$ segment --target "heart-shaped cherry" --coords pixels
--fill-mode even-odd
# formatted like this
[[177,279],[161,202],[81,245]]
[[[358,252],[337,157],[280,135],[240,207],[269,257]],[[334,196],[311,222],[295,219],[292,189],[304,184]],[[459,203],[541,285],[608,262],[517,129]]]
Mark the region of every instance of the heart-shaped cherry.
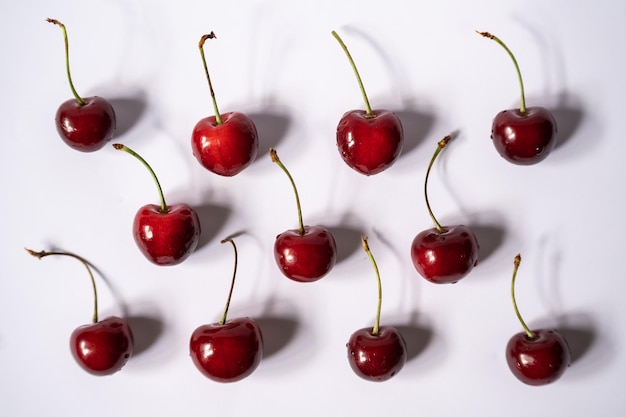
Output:
[[190,341],[190,355],[194,364],[203,375],[217,382],[233,382],[238,381],[250,375],[258,366],[263,356],[263,337],[259,326],[253,319],[246,317],[227,320],[227,315],[233,291],[237,268],[237,249],[233,240],[229,238],[222,241],[222,243],[230,242],[234,249],[235,257],[234,270],[225,309],[221,319],[218,323],[203,325],[197,328],[192,334]]
[[334,237],[326,227],[320,226],[304,226],[299,196],[294,180],[289,172],[280,160],[275,150],[270,148],[270,154],[272,161],[278,165],[287,175],[294,191],[297,206],[299,229],[290,229],[280,234],[276,238],[274,246],[274,253],[275,259],[282,273],[287,277],[298,282],[314,282],[328,274],[336,262],[336,245]]
[[351,367],[357,375],[367,380],[379,382],[387,380],[396,375],[403,367],[407,359],[407,352],[406,343],[400,332],[393,326],[380,326],[380,320],[382,300],[382,287],[379,270],[365,237],[361,236],[362,245],[368,256],[375,270],[378,286],[378,303],[374,326],[360,329],[352,334],[347,344],[348,360]]
[[200,164],[210,171],[223,176],[234,176],[251,164],[255,159],[258,149],[258,136],[255,124],[247,115],[239,112],[231,112],[220,114],[218,108],[206,61],[203,47],[206,40],[216,38],[212,31],[209,35],[203,35],[199,43],[199,47],[213,104],[215,115],[201,119],[195,126],[192,133],[191,144],[193,154]]
[[365,110],[352,110],[345,113],[340,120],[336,133],[337,145],[341,156],[346,164],[358,172],[367,176],[379,173],[390,167],[398,158],[401,152],[403,144],[403,127],[398,117],[392,111],[381,109],[372,110],[359,73],[352,57],[343,41],[336,32],[332,31],[333,35],[339,43],[347,56],[356,77],[365,105]]
[[427,169],[424,185],[424,192],[427,208],[435,227],[421,232],[414,238],[411,247],[411,257],[416,270],[426,279],[431,282],[440,284],[447,283],[454,283],[463,278],[477,265],[479,248],[477,238],[470,228],[464,225],[446,226],[442,227],[435,217],[430,207],[427,190],[427,185],[430,172],[434,162],[438,155],[451,139],[449,135],[440,141]]
[[67,76],[74,99],[68,100],[61,104],[57,111],[55,119],[57,131],[65,143],[76,150],[84,152],[92,152],[100,149],[112,138],[116,128],[116,116],[112,106],[106,99],[96,96],[82,98],[76,91],[71,78],[69,63],[69,52],[67,31],[64,24],[54,19],[46,20],[62,28],[65,44],[66,68]]
[[510,109],[499,112],[495,117],[492,124],[491,138],[499,154],[509,162],[520,165],[532,165],[544,160],[554,148],[556,143],[557,125],[552,113],[544,107],[526,107],[523,83],[518,63],[510,49],[497,37],[488,32],[477,32],[481,35],[495,41],[504,48],[513,61],[517,73],[521,94],[520,109]]
[[147,168],[156,184],[160,199],[160,205],[150,204],[141,207],[136,214],[133,223],[133,236],[136,243],[142,253],[147,259],[155,264],[162,266],[176,265],[187,259],[197,246],[201,231],[199,219],[195,210],[186,204],[167,205],[159,182],[154,172],[148,163],[138,154],[131,149],[121,144],[113,144],[114,148],[125,152],[135,157]]
[[52,251],[43,251],[37,252],[26,248],[28,253],[40,259],[47,256],[54,255],[68,256],[78,260],[84,265],[90,275],[94,298],[94,309],[92,323],[78,327],[72,333],[70,339],[70,348],[75,361],[86,371],[97,376],[110,375],[120,370],[126,363],[132,354],[134,345],[132,332],[126,321],[120,317],[112,316],[99,321],[98,316],[98,300],[95,280],[88,262],[80,256],[71,253]]
[[506,347],[506,361],[513,375],[522,382],[526,384],[536,386],[548,384],[555,381],[561,377],[571,362],[571,354],[567,341],[558,331],[551,329],[545,329],[531,330],[523,320],[517,306],[514,289],[516,276],[522,257],[518,254],[515,258],[513,275],[511,285],[511,295],[515,312],[524,330],[511,337]]

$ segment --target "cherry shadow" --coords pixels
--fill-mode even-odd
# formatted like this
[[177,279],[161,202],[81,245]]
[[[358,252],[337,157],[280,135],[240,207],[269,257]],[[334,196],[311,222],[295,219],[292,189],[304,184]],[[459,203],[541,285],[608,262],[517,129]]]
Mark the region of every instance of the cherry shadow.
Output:
[[402,335],[405,340],[407,349],[407,361],[410,361],[414,359],[424,352],[431,342],[434,336],[432,328],[422,325],[411,323],[407,324],[393,325]]
[[344,261],[354,254],[361,246],[360,239],[362,232],[361,230],[348,226],[337,225],[339,226],[329,227],[329,230],[332,234],[335,240],[337,248],[337,254],[336,263],[338,264]]
[[293,340],[299,329],[299,322],[295,319],[291,317],[272,315],[265,315],[255,319],[263,334],[264,348],[263,358],[266,359],[276,354],[282,350]]
[[259,139],[259,153],[256,160],[259,160],[259,156],[264,154],[271,148],[276,148],[284,139],[291,124],[291,119],[286,113],[267,111],[265,112],[255,112],[247,113],[248,117],[250,117],[256,126]]
[[231,208],[222,205],[210,204],[204,204],[194,208],[198,215],[201,228],[201,233],[198,245],[196,250],[200,249],[215,239],[218,234],[226,223],[231,214]]
[[116,97],[109,100],[115,111],[116,117],[116,137],[122,137],[137,124],[146,111],[147,103],[144,91],[131,96],[125,97]]
[[401,122],[403,127],[404,137],[404,141],[402,151],[400,158],[410,153],[420,145],[422,144],[430,132],[435,122],[435,118],[433,114],[419,111],[408,108],[403,110],[395,111],[394,112]]
[[134,344],[133,356],[137,356],[148,350],[152,346],[153,346],[162,334],[164,329],[164,322],[159,318],[142,315],[130,315],[125,318],[130,327],[133,334]]
[[591,327],[570,325],[572,326],[561,326],[557,327],[558,332],[566,339],[570,349],[572,365],[573,364],[578,361],[589,352],[595,343],[597,338],[597,333],[595,329]]
[[583,107],[576,103],[570,94],[566,93],[561,93],[559,96],[557,105],[549,109],[556,121],[557,127],[557,139],[555,147],[557,149],[562,147],[569,143],[575,135],[582,123],[585,116],[585,113]]
[[478,224],[470,224],[468,227],[475,233],[479,246],[479,259],[478,257],[479,264],[485,261],[492,256],[503,243],[507,233],[504,226],[496,224]]

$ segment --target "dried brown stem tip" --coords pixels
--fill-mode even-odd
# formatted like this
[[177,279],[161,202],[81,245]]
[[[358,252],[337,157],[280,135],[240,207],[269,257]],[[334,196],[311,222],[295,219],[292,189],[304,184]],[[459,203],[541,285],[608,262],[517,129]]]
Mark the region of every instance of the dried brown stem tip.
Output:
[[519,254],[517,254],[514,260],[514,266],[519,267],[519,266],[521,262],[521,255]]
[[45,251],[36,252],[36,251],[26,248],[24,248],[29,254],[39,259],[40,259],[45,256]]
[[483,32],[476,30],[476,33],[480,34],[481,36],[486,37],[491,39],[495,38],[493,37],[495,36],[488,32]]
[[212,31],[208,34],[206,34],[202,36],[199,42],[199,48],[203,48],[204,44],[207,39],[213,39],[217,38],[213,31]]
[[449,134],[448,136],[445,137],[438,142],[438,146],[441,148],[444,148],[452,138]]
[[272,162],[277,163],[279,160],[276,150],[272,148],[270,148],[269,151]]

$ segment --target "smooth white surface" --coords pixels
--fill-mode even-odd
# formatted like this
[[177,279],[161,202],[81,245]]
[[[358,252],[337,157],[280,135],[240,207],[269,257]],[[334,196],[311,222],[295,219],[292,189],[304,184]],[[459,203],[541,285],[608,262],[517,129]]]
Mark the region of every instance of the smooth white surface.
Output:
[[[624,413],[626,318],[623,253],[625,229],[623,112],[626,2],[465,1],[415,2],[392,1],[241,1],[237,2],[120,0],[116,1],[3,2],[0,8],[3,140],[0,165],[3,199],[1,222],[3,278],[0,282],[0,415],[170,416],[175,415],[422,415],[426,416],[619,415]],[[117,139],[143,155],[158,174],[170,204],[183,201],[200,208],[204,233],[201,248],[183,265],[163,269],[147,262],[136,249],[129,229],[138,207],[158,200],[149,175],[136,161],[108,146],[93,155],[74,152],[58,139],[53,120],[57,106],[71,95],[65,78],[61,31],[43,20],[49,16],[63,21],[68,29],[75,86],[82,95],[101,95],[117,102],[121,124]],[[202,378],[188,358],[188,337],[197,326],[220,319],[232,269],[232,248],[218,244],[221,238],[239,231],[240,266],[230,316],[249,315],[262,321],[268,354],[252,377],[235,384],[221,385]],[[373,107],[387,107],[401,112],[407,135],[407,148],[396,165],[375,177],[363,177],[340,161],[335,144],[334,129],[343,112],[363,105],[347,58],[329,32],[339,31],[355,58]],[[409,247],[414,235],[431,225],[421,193],[426,166],[438,140],[454,130],[460,135],[439,157],[430,182],[431,204],[443,223],[462,222],[476,227],[483,248],[482,263],[464,280],[453,286],[434,286],[418,276],[410,262]],[[96,378],[81,371],[71,358],[67,342],[72,329],[90,320],[92,298],[83,267],[69,259],[34,260],[23,251],[24,245],[38,250],[56,248],[77,252],[99,268],[100,314],[126,314],[131,318],[139,351],[122,371],[110,377]],[[197,48],[199,36],[213,29],[219,38],[206,44],[207,59],[221,110],[254,113],[263,136],[257,162],[235,178],[220,178],[199,167],[188,147],[193,124],[213,112]],[[555,110],[561,131],[560,145],[544,163],[530,167],[513,166],[500,159],[489,140],[490,120],[500,110],[518,105],[518,91],[512,62],[498,45],[473,33],[476,28],[499,35],[516,54],[524,76],[528,105],[543,105]],[[516,290],[521,311],[531,325],[545,324],[566,330],[576,360],[558,383],[537,389],[513,379],[504,362],[504,345],[519,328],[508,295],[513,256],[520,251],[523,257]],[[329,276],[311,286],[294,283],[281,276],[272,257],[273,238],[296,223],[295,203],[287,179],[265,152],[274,145],[298,184],[306,224],[322,223],[335,229],[342,259]],[[367,234],[382,274],[384,294],[382,323],[403,326],[412,358],[393,380],[378,384],[359,380],[349,368],[344,345],[352,331],[372,323],[377,298],[373,271],[357,240],[361,232]]]

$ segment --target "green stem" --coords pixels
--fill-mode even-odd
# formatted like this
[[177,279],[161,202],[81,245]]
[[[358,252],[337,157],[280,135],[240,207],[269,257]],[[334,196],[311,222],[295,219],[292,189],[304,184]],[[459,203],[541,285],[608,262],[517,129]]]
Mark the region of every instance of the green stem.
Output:
[[161,186],[155,173],[148,163],[138,154],[134,151],[126,146],[121,144],[113,144],[112,146],[117,150],[123,151],[133,156],[137,159],[147,168],[151,175],[157,187],[160,199],[160,213],[167,213],[169,210],[167,206]]
[[60,252],[50,251],[52,252],[43,251],[37,252],[27,248],[24,249],[31,255],[40,259],[47,256],[54,255],[66,256],[74,258],[81,262],[85,267],[90,277],[93,293],[94,298],[94,302],[93,323],[98,323],[98,299],[96,286],[95,279],[88,262],[83,258],[77,255],[70,253],[64,252]]
[[219,125],[223,124],[223,121],[219,112],[215,95],[212,84],[207,65],[204,51],[203,47],[206,40],[217,38],[213,31],[210,33],[202,36],[199,42],[199,48],[205,72],[206,78],[208,82],[210,93],[211,96],[215,114],[216,122]]
[[516,315],[527,335],[530,339],[534,339],[536,336],[525,323],[520,313],[516,302],[515,295],[515,291],[514,289],[517,272],[521,262],[521,254],[517,254],[514,260],[514,268],[512,277],[511,288],[511,294],[514,308]]
[[347,47],[338,34],[334,31],[332,31],[332,34],[339,43],[346,55],[349,60],[351,66],[357,79],[358,84],[363,98],[366,110],[366,117],[373,117],[373,114],[363,83],[353,59]]
[[448,135],[438,142],[438,145],[431,159],[427,169],[426,176],[424,184],[424,193],[427,209],[431,218],[433,221],[438,232],[438,233],[442,233],[445,231],[444,229],[437,220],[434,215],[431,208],[428,197],[427,188],[428,181],[431,169],[437,157],[441,151],[447,144],[451,140],[451,136]]
[[279,158],[276,152],[273,148],[270,148],[270,155],[272,162],[276,163],[285,173],[288,177],[290,181],[295,195],[297,207],[298,216],[299,230],[300,235],[304,235],[305,231],[303,223],[301,206],[298,192],[294,181],[290,173],[282,163]]
[[64,39],[65,51],[66,70],[67,76],[71,90],[75,98],[81,106],[86,104],[84,100],[80,97],[76,91],[71,77],[69,61],[69,48],[67,32],[64,24],[57,20],[49,18],[45,20],[58,26],[62,29]]
[[377,280],[378,290],[378,301],[375,319],[374,325],[372,331],[372,335],[377,336],[379,333],[381,311],[382,301],[382,287],[379,270],[376,262],[367,242],[367,239],[361,234],[361,242],[364,249],[368,256],[374,268]]
[[235,282],[236,275],[238,262],[238,258],[237,249],[233,239],[228,238],[221,241],[222,244],[228,242],[232,244],[234,251],[234,263],[233,274],[230,288],[225,308],[221,319],[219,323],[220,325],[224,325],[226,323],[227,315],[230,304]]
[[479,34],[483,36],[493,40],[503,47],[513,61],[517,75],[520,88],[521,95],[520,106],[520,113],[525,113],[526,109],[524,89],[520,68],[514,55],[504,42],[494,35],[488,32],[475,31]]

